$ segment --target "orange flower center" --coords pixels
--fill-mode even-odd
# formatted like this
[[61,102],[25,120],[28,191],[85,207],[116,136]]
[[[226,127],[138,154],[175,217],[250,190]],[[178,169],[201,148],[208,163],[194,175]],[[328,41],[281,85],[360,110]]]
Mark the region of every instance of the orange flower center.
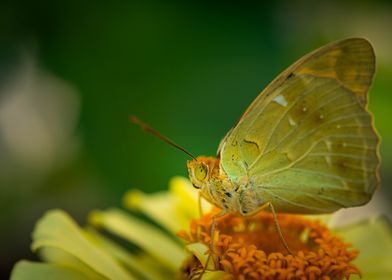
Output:
[[[360,275],[360,271],[351,263],[358,255],[358,251],[352,249],[350,244],[345,243],[317,220],[309,220],[297,215],[278,214],[278,221],[285,239],[293,254],[289,254],[283,245],[276,230],[273,217],[270,213],[261,212],[256,215],[248,218],[240,217],[230,214],[218,219],[211,258],[215,265],[215,270],[225,271],[224,279],[341,279],[348,278],[352,275]],[[181,231],[177,234],[188,243],[195,243],[199,242],[209,246],[211,238],[210,234],[212,217],[215,212],[211,212],[198,219],[191,220],[190,232]],[[197,279],[203,270],[202,265],[195,256],[191,256],[183,265],[180,271],[180,279]]]

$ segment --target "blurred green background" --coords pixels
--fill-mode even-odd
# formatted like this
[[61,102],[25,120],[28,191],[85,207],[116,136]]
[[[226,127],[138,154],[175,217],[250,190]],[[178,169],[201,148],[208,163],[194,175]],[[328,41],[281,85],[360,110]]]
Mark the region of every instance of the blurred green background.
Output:
[[81,222],[91,209],[119,205],[124,192],[131,188],[139,188],[147,192],[165,189],[170,178],[175,175],[186,175],[186,155],[142,132],[128,121],[128,114],[135,114],[195,154],[214,155],[219,142],[249,104],[268,83],[291,63],[313,49],[334,40],[354,36],[366,37],[373,43],[377,56],[377,73],[370,95],[370,108],[375,116],[376,127],[382,136],[382,196],[387,206],[392,194],[388,187],[391,181],[392,151],[391,91],[392,87],[392,4],[387,1],[279,1],[268,3],[248,1],[113,1],[109,2],[55,1],[6,1],[0,4],[0,266],[2,278],[6,278],[12,265],[19,258],[33,258],[29,250],[30,234],[37,219],[49,208],[64,208]]

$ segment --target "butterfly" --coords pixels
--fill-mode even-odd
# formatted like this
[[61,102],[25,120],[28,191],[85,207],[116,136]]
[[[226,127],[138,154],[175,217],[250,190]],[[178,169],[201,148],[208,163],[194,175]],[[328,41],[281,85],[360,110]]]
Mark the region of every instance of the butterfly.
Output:
[[305,214],[330,213],[342,208],[362,205],[368,202],[379,185],[379,138],[373,126],[373,117],[367,109],[367,93],[375,71],[375,56],[372,46],[367,40],[360,38],[349,38],[326,45],[304,56],[284,71],[262,91],[241,116],[237,123],[227,134],[220,143],[216,157],[198,157],[187,162],[190,179],[194,186],[200,189],[202,196],[227,212],[237,212],[243,215],[252,213],[267,203],[271,203],[277,212]]
[[228,213],[238,213],[244,216],[251,215],[269,206],[272,212],[306,214],[330,213],[342,208],[362,205],[368,202],[379,185],[379,169],[380,165],[379,148],[380,140],[374,128],[372,115],[367,109],[367,94],[375,72],[375,55],[372,46],[365,38],[349,38],[328,44],[304,56],[285,70],[262,91],[250,105],[220,143],[216,157],[194,156],[134,117],[133,121],[140,124],[146,130],[188,153],[193,159],[187,162],[189,177],[194,187],[200,189],[201,196],[223,210],[214,219]]

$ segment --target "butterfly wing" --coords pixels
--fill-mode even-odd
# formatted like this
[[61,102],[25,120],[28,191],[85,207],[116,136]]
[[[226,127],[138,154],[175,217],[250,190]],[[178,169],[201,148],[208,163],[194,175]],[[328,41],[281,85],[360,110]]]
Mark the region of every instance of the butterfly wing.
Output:
[[329,44],[305,56],[283,72],[257,97],[244,113],[238,122],[223,140],[218,151],[221,161],[221,167],[234,183],[247,182],[242,186],[253,192],[258,205],[270,201],[278,211],[300,213],[322,213],[331,212],[343,207],[357,206],[368,202],[378,185],[379,158],[378,153],[379,139],[372,124],[372,116],[367,110],[367,92],[372,81],[375,69],[375,58],[373,49],[369,42],[360,38],[351,38]]

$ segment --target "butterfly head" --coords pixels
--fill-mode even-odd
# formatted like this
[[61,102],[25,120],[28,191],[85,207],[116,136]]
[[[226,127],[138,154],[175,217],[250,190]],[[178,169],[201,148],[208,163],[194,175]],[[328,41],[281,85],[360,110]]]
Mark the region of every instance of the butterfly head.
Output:
[[198,189],[201,189],[208,184],[213,172],[216,165],[216,159],[212,157],[208,157],[200,156],[195,159],[187,161],[187,165],[188,169],[189,177],[194,187]]

